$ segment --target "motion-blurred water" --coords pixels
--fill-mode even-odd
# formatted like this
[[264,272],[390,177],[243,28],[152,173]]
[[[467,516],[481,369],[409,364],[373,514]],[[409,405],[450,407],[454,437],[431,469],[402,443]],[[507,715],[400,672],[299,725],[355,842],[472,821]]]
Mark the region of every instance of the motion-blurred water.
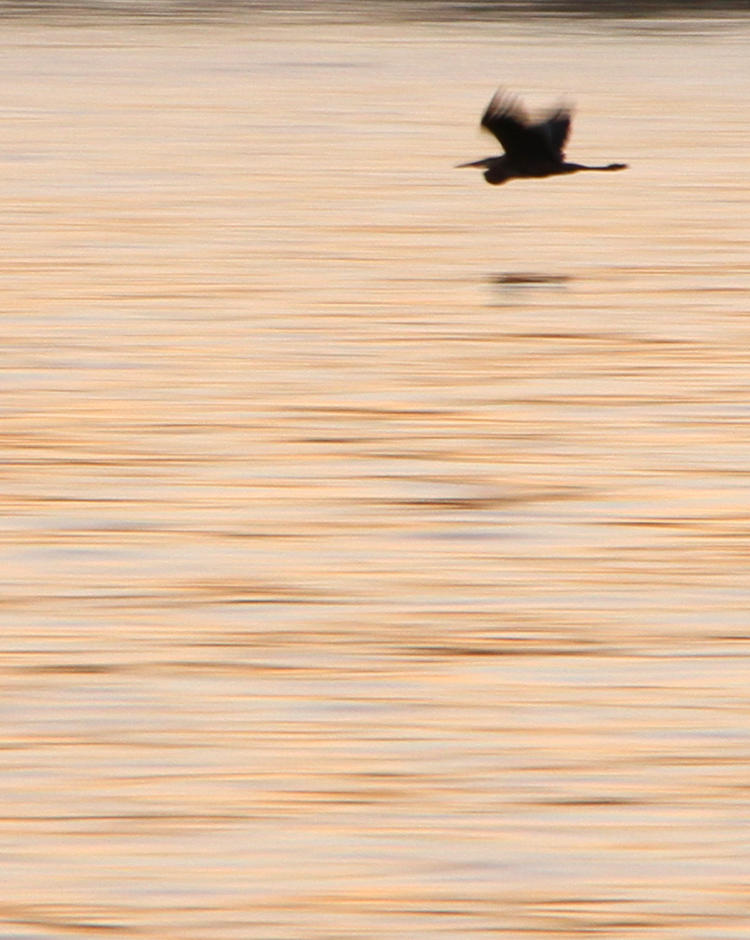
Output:
[[[17,18],[3,22],[1,171],[3,310],[2,428],[3,704],[2,938],[101,936],[193,940],[497,936],[744,940],[749,936],[750,590],[750,184],[748,180],[749,18],[549,18],[401,19],[369,7],[366,21],[326,9],[189,20]],[[487,186],[477,171],[452,167],[498,151],[477,129],[480,113],[499,82],[541,107],[566,96],[579,104],[568,156],[580,162],[628,161],[629,171]]]

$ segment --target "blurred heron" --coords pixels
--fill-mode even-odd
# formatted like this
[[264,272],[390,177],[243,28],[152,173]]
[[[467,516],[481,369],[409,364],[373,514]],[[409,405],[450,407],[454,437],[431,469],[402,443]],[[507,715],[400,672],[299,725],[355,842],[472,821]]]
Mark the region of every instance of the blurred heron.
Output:
[[589,166],[565,161],[563,150],[570,131],[571,111],[566,107],[560,106],[539,122],[533,123],[518,99],[499,89],[492,98],[481,119],[481,126],[496,137],[505,152],[501,155],[458,165],[462,167],[484,167],[484,176],[488,183],[498,185],[514,178],[539,178],[588,170],[597,171],[611,171],[625,169],[628,164],[616,163],[600,166]]

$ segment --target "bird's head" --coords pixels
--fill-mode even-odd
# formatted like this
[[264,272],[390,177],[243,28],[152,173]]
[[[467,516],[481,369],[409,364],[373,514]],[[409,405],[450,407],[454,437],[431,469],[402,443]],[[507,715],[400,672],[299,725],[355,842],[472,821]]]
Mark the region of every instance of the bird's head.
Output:
[[494,185],[499,185],[507,181],[512,176],[503,157],[499,159],[489,162],[485,171],[484,177],[487,182]]

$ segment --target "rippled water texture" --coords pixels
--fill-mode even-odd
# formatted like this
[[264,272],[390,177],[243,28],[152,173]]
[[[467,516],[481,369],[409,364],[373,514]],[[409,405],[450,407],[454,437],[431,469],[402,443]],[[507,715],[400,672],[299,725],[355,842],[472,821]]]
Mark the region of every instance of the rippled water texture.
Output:
[[[409,19],[259,14],[236,19],[3,21],[1,166],[3,613],[2,938],[108,937],[187,940],[518,937],[746,940],[750,933],[750,691],[750,261],[748,154],[750,20]],[[478,171],[452,167],[497,151],[477,130],[480,113],[498,83],[516,89],[533,108],[567,96],[579,106],[568,156],[580,162],[628,161],[630,170],[487,187]]]

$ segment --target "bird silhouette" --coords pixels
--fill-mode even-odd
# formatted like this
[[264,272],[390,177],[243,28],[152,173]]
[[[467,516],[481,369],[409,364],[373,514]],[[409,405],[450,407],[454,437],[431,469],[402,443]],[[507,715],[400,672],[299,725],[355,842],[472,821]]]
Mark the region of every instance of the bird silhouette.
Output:
[[496,92],[482,116],[481,127],[496,137],[505,152],[501,155],[458,165],[460,167],[479,167],[485,169],[484,176],[488,183],[498,185],[514,178],[539,178],[588,170],[595,171],[612,171],[628,168],[626,163],[613,163],[602,166],[589,166],[565,161],[563,150],[569,134],[571,122],[571,111],[566,107],[560,106],[537,123],[533,123],[517,98],[500,89]]

